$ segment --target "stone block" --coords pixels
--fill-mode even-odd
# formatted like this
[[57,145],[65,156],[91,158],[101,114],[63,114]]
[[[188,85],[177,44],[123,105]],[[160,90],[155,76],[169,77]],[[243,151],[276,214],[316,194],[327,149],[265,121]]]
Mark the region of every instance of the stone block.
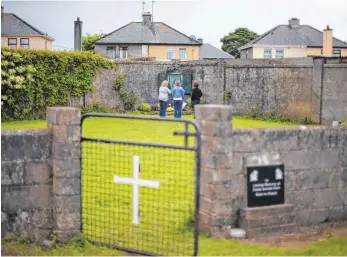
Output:
[[305,170],[303,171],[298,171],[297,173],[296,188],[298,190],[315,189],[319,189],[328,188],[329,186],[330,177],[332,176],[332,172],[329,170]]
[[51,209],[45,209],[41,210],[33,210],[32,217],[32,223],[35,228],[46,229],[52,229],[53,227],[53,210]]
[[59,142],[64,143],[68,142],[67,139],[67,132],[68,126],[64,124],[57,124],[59,125],[54,124],[52,125],[53,141],[55,142]]
[[324,135],[322,143],[322,147],[323,149],[330,148],[338,148],[338,130],[334,129],[325,129],[324,131]]
[[81,234],[81,232],[78,228],[78,230],[56,230],[57,236],[57,240],[64,242],[67,242],[74,238],[76,236]]
[[286,193],[285,200],[286,203],[289,203],[293,205],[296,211],[297,210],[310,209],[315,200],[315,191],[311,189],[308,190],[294,191]]
[[202,130],[202,135],[210,137],[220,137],[224,138],[231,137],[232,135],[232,125],[230,121],[220,122],[216,122],[203,120],[200,122],[201,132]]
[[55,201],[55,211],[58,213],[69,213],[80,212],[81,210],[81,195],[73,195],[69,196],[56,196],[54,197]]
[[296,171],[289,170],[285,170],[285,194],[286,192],[297,191],[298,189],[297,176],[298,176]]
[[236,170],[231,168],[227,169],[212,168],[208,168],[203,166],[202,168],[201,166],[201,181],[208,183],[218,184],[227,181],[233,180],[237,178],[240,180],[244,181],[243,178],[244,175],[239,174],[241,175],[235,173]]
[[72,158],[72,159],[76,159],[80,158],[81,155],[80,142],[71,142],[67,143],[53,142],[53,159],[56,160],[66,160]]
[[340,128],[338,131],[338,146],[339,148],[343,148],[346,149],[347,147],[347,128]]
[[49,161],[45,160],[46,161],[31,161],[26,163],[25,170],[25,183],[30,184],[32,183],[47,184],[51,182],[52,174],[52,170]]
[[24,135],[24,143],[21,147],[25,148],[24,149],[24,159],[46,159],[51,157],[51,134],[47,135],[32,135],[28,134],[30,135]]
[[275,217],[283,215],[289,216],[292,215],[293,211],[294,211],[293,206],[292,204],[282,204],[280,205],[276,205],[260,207],[244,208],[243,207],[240,211],[240,217],[247,220],[256,220],[265,219],[271,217]]
[[72,158],[64,160],[55,160],[55,158],[52,162],[53,169],[53,173],[56,178],[80,178],[81,176],[81,163],[80,159]]
[[202,150],[201,157],[201,166],[204,167],[212,169],[223,169],[221,170],[231,169],[232,167],[232,159],[233,153],[231,152],[227,153],[211,154],[213,153],[208,154],[207,152],[203,151]]
[[78,178],[58,178],[53,180],[53,191],[54,195],[58,196],[61,195],[80,195],[81,191],[81,180]]
[[241,228],[247,231],[251,229],[262,228],[267,227],[280,226],[286,224],[290,224],[294,223],[294,214],[289,214],[291,215],[282,215],[276,216],[264,217],[260,219],[240,219],[240,228]]
[[63,231],[68,230],[79,230],[81,225],[80,214],[80,212],[76,212],[72,213],[56,213],[56,229],[59,230]]
[[79,109],[78,108],[68,107],[49,107],[47,110],[47,118],[49,125],[57,124],[74,125],[79,125],[81,120],[81,114]]
[[341,148],[338,154],[339,159],[342,167],[347,167],[347,148]]
[[80,142],[81,134],[81,129],[80,125],[71,125],[67,127],[67,140],[70,142]]
[[285,152],[281,152],[282,159],[285,165],[286,169],[293,170],[301,170],[308,169],[306,170],[321,169],[339,167],[341,164],[341,159],[338,149],[333,149],[315,150],[304,150]]
[[273,130],[267,129],[265,130],[264,130],[262,138],[261,137],[262,143],[261,148],[264,148],[272,151],[277,150],[293,150],[298,149],[298,130],[296,129],[275,129]]
[[344,194],[343,190],[338,190],[335,188],[325,188],[327,189],[314,190],[315,194],[315,198],[313,202],[311,203],[310,207],[318,209],[323,208],[331,208],[341,206],[344,204]]
[[204,120],[205,121],[213,121],[217,122],[230,121],[231,123],[232,117],[232,107],[228,105],[197,105],[195,111],[195,115],[196,119],[200,124],[200,121]]
[[200,208],[202,212],[207,213],[212,216],[217,217],[222,216],[226,216],[230,215],[231,217],[232,207],[232,203],[230,199],[222,200],[212,200],[202,197],[200,197]]
[[35,228],[27,231],[28,235],[29,238],[34,241],[39,241],[47,240],[51,238],[52,230],[50,229],[43,229]]
[[345,187],[346,189],[347,185],[347,167],[343,168],[337,168],[332,170],[331,175],[329,181],[329,188]]
[[319,224],[328,220],[329,210],[324,208],[323,209],[303,210],[296,212],[295,217],[295,222],[299,225],[309,226],[310,225]]
[[202,135],[201,139],[202,141],[201,147],[203,152],[205,152],[209,154],[213,153],[216,154],[220,154],[232,152],[232,138],[214,137]]
[[339,207],[331,208],[329,210],[328,217],[328,221],[338,221],[336,222],[343,221],[347,221],[347,206],[343,206]]
[[228,176],[228,179],[211,181],[213,182],[209,183],[203,182],[201,184],[201,195],[209,199],[213,200],[217,200],[232,199],[243,194],[245,191],[245,184],[244,177],[243,173],[238,175],[232,175]]
[[297,230],[296,224],[294,223],[292,224],[288,224],[280,226],[266,227],[254,229],[251,229],[247,231],[247,237],[251,239],[256,238],[260,238],[266,236],[271,236],[287,234],[295,233]]
[[21,161],[2,161],[1,164],[1,185],[15,185],[24,184],[24,163]]
[[47,185],[31,185],[29,186],[25,186],[9,188],[6,190],[2,190],[2,209],[6,211],[10,211],[14,212],[20,209],[33,209],[37,208],[48,209],[52,208],[52,190],[51,186]]
[[232,148],[233,152],[256,152],[261,150],[262,140],[262,133],[260,130],[244,129],[236,129],[233,131],[232,142]]
[[298,133],[298,148],[301,149],[319,149],[323,148],[324,144],[324,139],[329,140],[329,136],[325,137],[325,134],[330,134],[326,129],[322,128],[309,128],[311,129],[300,130]]

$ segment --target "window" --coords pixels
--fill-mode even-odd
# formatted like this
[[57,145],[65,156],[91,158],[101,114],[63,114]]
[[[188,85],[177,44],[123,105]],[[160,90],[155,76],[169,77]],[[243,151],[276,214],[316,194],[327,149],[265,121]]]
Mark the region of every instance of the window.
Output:
[[270,48],[265,48],[264,51],[264,58],[272,58],[272,49]]
[[121,47],[120,50],[120,57],[121,59],[128,58],[128,47]]
[[276,49],[276,58],[284,58],[284,50],[282,49]]
[[22,48],[29,49],[29,38],[21,38],[20,41],[20,47]]
[[166,58],[167,60],[171,60],[174,59],[174,49],[170,48],[166,49]]
[[341,57],[341,50],[333,50],[333,57]]
[[8,41],[8,46],[12,48],[17,48],[17,39],[15,38],[9,38]]
[[186,48],[179,48],[179,58],[182,62],[183,61],[187,60],[187,52]]
[[113,59],[117,58],[116,57],[116,48],[113,46],[108,46],[106,47],[107,53],[107,57]]

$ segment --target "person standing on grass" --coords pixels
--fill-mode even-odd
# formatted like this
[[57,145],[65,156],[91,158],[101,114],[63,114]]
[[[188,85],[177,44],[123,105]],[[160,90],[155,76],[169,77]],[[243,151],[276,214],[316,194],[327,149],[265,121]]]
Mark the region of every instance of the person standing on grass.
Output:
[[166,80],[164,80],[161,85],[159,89],[159,98],[158,96],[160,103],[160,117],[165,117],[166,113],[168,98],[169,98],[169,94],[171,94],[171,92],[168,88],[168,81]]
[[199,88],[199,83],[195,81],[193,84],[193,87],[191,95],[191,102],[193,110],[194,113],[194,106],[198,104],[200,104],[200,100],[203,95],[202,91]]
[[182,109],[183,100],[185,92],[183,88],[180,85],[180,81],[176,80],[175,85],[175,86],[172,90],[173,103],[174,107],[174,117],[177,119],[181,119]]

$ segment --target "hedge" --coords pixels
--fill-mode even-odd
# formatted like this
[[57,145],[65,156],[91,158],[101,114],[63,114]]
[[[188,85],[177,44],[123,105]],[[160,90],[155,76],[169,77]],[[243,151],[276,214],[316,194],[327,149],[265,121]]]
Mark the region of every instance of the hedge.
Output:
[[12,49],[7,47],[2,47],[1,52],[2,63],[1,64],[1,87],[2,121],[40,119],[45,118],[46,107],[56,105],[67,105],[72,97],[77,97],[92,91],[92,85],[94,77],[98,69],[103,68],[112,68],[112,62],[101,56],[88,52],[58,52],[47,50]]

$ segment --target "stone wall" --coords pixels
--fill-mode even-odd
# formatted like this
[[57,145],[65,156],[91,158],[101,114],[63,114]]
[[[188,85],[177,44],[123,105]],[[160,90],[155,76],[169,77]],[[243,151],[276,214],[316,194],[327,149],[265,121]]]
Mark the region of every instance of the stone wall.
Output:
[[312,127],[304,129],[291,128],[277,129],[232,129],[231,121],[232,113],[231,107],[223,106],[205,106],[201,105],[197,107],[196,116],[202,130],[201,199],[201,224],[203,229],[207,230],[213,234],[218,235],[226,233],[229,226],[238,226],[240,210],[246,207],[247,203],[246,178],[246,162],[253,160],[267,164],[284,162],[285,172],[285,202],[293,205],[294,209],[295,222],[300,225],[310,225],[328,221],[338,221],[347,219],[347,128],[343,127],[336,129],[320,127]]
[[30,238],[36,240],[48,239],[51,235],[53,228],[56,232],[58,240],[68,240],[80,232],[80,212],[81,208],[80,199],[80,179],[81,175],[80,154],[80,112],[78,108],[60,107],[48,108],[47,117],[48,129],[2,131],[1,160],[1,180],[2,210],[1,214],[2,226],[2,237],[9,233],[27,233]]
[[[286,115],[293,120],[299,120],[303,118],[310,118],[314,121],[318,122],[347,119],[346,88],[347,58],[301,58],[299,59],[270,59],[244,60],[238,59],[223,61],[213,61],[209,60],[203,61],[177,62],[120,62],[120,72],[127,76],[128,82],[124,89],[135,94],[139,97],[138,105],[142,102],[147,102],[151,99],[156,99],[159,85],[157,74],[175,72],[193,74],[193,80],[199,81],[207,104],[233,104],[234,114],[246,114],[256,112],[266,114]],[[118,74],[115,70],[102,70],[96,77],[94,83],[95,92],[86,96],[86,105],[96,101],[105,106],[116,108],[123,105],[118,93],[112,88]],[[223,99],[223,92],[232,88],[232,99]],[[74,101],[74,105],[84,105],[82,98]]]
[[2,218],[2,236],[8,232],[18,232],[27,231],[30,237],[37,239],[49,236],[50,232],[53,227],[53,219],[52,204],[53,200],[52,193],[52,169],[51,156],[52,136],[50,130],[46,129],[40,130],[2,131],[1,142],[1,168]]

